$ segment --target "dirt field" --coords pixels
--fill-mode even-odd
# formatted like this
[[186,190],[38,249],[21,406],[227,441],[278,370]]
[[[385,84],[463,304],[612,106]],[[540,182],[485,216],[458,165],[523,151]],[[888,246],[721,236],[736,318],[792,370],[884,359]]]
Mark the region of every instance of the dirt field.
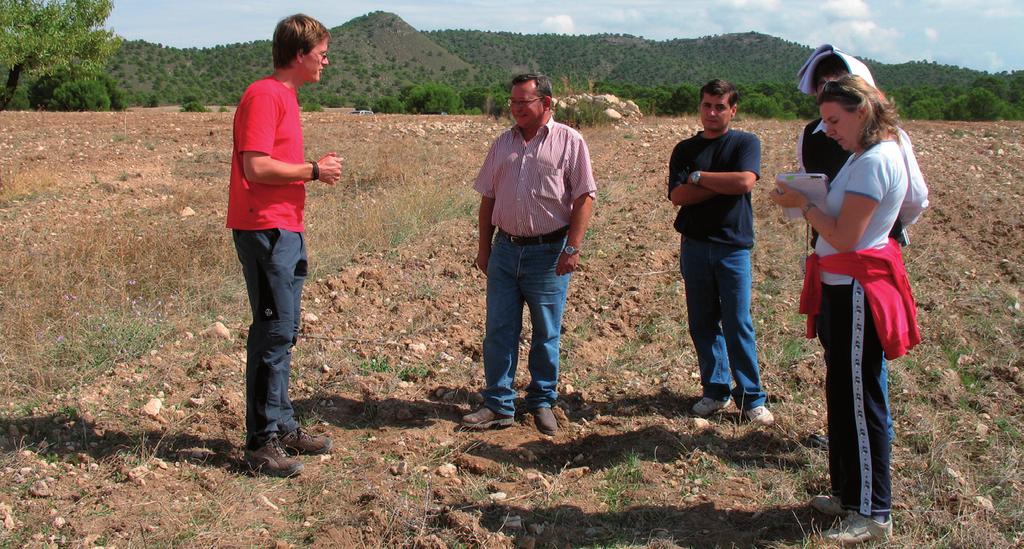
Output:
[[[308,157],[334,149],[347,160],[344,180],[336,187],[310,186],[307,222],[313,271],[304,294],[303,339],[295,353],[291,394],[306,428],[334,438],[333,455],[307,459],[305,472],[293,481],[251,477],[243,467],[245,333],[249,321],[244,285],[224,219],[231,138],[231,113],[137,112],[92,114],[0,113],[0,493],[0,546],[71,547],[215,546],[428,547],[821,546],[817,532],[832,524],[805,504],[828,487],[826,453],[813,443],[825,426],[822,353],[816,341],[803,339],[804,318],[796,312],[805,242],[803,224],[785,221],[766,197],[773,174],[795,169],[795,137],[802,123],[739,119],[733,127],[757,133],[763,141],[763,180],[755,191],[754,310],[762,372],[778,424],[763,430],[741,423],[734,407],[705,425],[687,414],[700,392],[695,355],[688,336],[672,206],[663,198],[667,159],[674,144],[696,131],[696,120],[664,119],[586,130],[600,192],[580,271],[572,281],[565,321],[558,436],[540,436],[527,413],[506,430],[477,433],[458,430],[457,419],[479,401],[485,279],[470,267],[476,251],[474,175],[504,121],[472,117],[304,115]],[[912,232],[907,257],[925,343],[890,366],[896,433],[893,460],[895,547],[1007,547],[1024,545],[1024,357],[1024,328],[1020,300],[1024,246],[1024,123],[907,123],[931,190],[932,206]],[[227,338],[210,329],[220,321]]]

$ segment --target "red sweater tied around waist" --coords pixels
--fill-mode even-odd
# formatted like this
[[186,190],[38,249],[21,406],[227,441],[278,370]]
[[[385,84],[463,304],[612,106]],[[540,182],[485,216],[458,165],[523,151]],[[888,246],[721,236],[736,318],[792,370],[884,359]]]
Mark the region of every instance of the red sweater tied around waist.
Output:
[[837,274],[850,276],[859,282],[864,290],[878,336],[886,358],[890,360],[904,355],[922,340],[917,322],[916,307],[900,248],[891,238],[887,245],[880,249],[871,249],[840,253],[823,257],[813,254],[807,257],[804,282],[800,303],[800,312],[807,315],[807,338],[816,338],[815,320],[821,305],[821,270]]

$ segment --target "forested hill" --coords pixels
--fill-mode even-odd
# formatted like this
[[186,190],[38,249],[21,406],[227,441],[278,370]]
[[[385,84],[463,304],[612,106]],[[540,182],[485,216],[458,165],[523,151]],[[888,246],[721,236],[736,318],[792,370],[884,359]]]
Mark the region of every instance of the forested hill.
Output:
[[[797,71],[812,48],[754,32],[696,38],[655,41],[627,35],[601,35],[575,36],[455,30],[419,32],[393,13],[373,12],[332,29],[331,66],[324,73],[322,85],[303,93],[315,93],[324,104],[353,104],[396,93],[409,85],[427,82],[442,82],[460,89],[475,86],[490,87],[506,80],[513,73],[528,70],[545,72],[559,82],[565,79],[577,86],[597,81],[647,86],[701,83],[717,76],[740,84],[793,83]],[[269,40],[204,48],[172,48],[141,41],[127,41],[109,63],[109,71],[138,103],[139,97],[155,103],[175,103],[190,95],[207,103],[234,104],[248,83],[272,70]],[[878,80],[888,86],[954,85],[965,86],[986,73],[951,66],[922,62],[888,65],[867,60]]]

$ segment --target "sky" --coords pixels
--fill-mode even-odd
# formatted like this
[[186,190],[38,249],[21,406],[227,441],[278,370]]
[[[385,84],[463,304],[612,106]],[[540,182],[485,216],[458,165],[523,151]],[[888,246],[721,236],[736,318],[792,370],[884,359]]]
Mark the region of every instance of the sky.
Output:
[[755,31],[812,47],[828,42],[854,55],[888,63],[931,61],[991,72],[1024,70],[1024,40],[1018,36],[1024,29],[1024,0],[718,0],[713,2],[686,0],[562,0],[558,2],[471,0],[411,0],[380,2],[301,0],[286,2],[266,0],[116,0],[106,27],[127,39],[139,39],[176,47],[201,47],[269,39],[279,18],[299,12],[316,17],[330,29],[368,12],[380,10],[394,13],[418,30],[464,29],[526,33],[592,34],[621,33],[661,40]]

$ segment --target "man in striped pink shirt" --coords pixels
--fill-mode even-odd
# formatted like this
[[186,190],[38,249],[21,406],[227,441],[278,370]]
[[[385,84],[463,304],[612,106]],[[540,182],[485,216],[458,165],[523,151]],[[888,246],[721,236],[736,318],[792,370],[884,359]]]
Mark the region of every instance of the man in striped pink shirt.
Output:
[[529,308],[533,333],[528,361],[531,378],[525,403],[532,412],[539,432],[554,436],[558,426],[551,409],[557,399],[561,323],[571,273],[576,270],[596,191],[587,145],[577,131],[553,120],[551,82],[545,75],[523,74],[512,79],[510,108],[517,125],[501,134],[493,144],[476,179],[474,189],[481,194],[478,252],[475,265],[487,275],[487,320],[483,349],[486,386],[482,393],[484,400],[482,408],[463,417],[463,426],[475,429],[510,426],[514,420],[515,378],[524,302]]

